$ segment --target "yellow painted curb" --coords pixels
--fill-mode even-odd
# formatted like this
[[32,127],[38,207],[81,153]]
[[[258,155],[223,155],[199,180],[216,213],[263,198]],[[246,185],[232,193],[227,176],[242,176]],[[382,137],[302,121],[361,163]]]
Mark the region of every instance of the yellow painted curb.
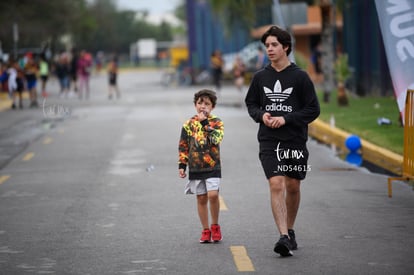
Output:
[[1,92],[0,95],[0,111],[7,110],[5,109],[10,109],[12,104],[12,100],[9,98],[8,93],[4,92]]
[[[5,111],[3,110],[11,109],[12,101],[9,96],[8,92],[0,92],[0,111]],[[23,91],[22,97],[24,98],[22,99],[28,99],[30,98],[29,93],[28,91]]]
[[[402,171],[403,156],[373,144],[361,138],[361,151],[363,159],[397,175],[401,175]],[[329,124],[317,119],[309,125],[309,135],[319,141],[326,144],[333,144],[345,152],[348,150],[345,145],[345,141],[351,134],[335,127],[331,127]]]

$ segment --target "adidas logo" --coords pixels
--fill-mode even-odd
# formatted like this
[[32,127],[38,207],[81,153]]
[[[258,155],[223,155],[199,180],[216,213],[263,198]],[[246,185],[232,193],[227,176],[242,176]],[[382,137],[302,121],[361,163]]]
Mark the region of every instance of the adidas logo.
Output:
[[281,81],[277,80],[274,86],[273,91],[270,89],[266,87],[262,87],[264,88],[264,91],[268,99],[269,99],[273,102],[282,102],[286,100],[291,95],[293,88],[288,88],[282,91],[282,87],[280,82]]

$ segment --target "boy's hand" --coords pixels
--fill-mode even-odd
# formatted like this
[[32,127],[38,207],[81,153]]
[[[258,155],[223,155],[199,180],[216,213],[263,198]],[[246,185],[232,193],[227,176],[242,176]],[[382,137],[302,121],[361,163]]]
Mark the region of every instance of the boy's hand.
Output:
[[185,170],[183,169],[179,169],[179,177],[181,178],[185,178],[186,176]]
[[197,114],[198,120],[201,121],[202,121],[208,118],[208,112],[206,111],[201,111],[201,112]]

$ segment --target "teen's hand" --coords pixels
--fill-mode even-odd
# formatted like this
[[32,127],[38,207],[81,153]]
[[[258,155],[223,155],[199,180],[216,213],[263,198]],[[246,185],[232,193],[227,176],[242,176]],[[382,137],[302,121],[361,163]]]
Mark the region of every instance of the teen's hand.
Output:
[[284,117],[283,116],[273,117],[272,117],[270,113],[265,113],[262,118],[263,121],[266,126],[270,128],[279,128],[286,124]]
[[280,116],[276,117],[272,117],[271,126],[273,128],[279,128],[283,126],[284,124],[285,126],[285,120],[283,116]]
[[271,114],[266,112],[266,113],[263,114],[262,119],[263,123],[268,127],[272,128],[271,123],[272,125],[272,119]]

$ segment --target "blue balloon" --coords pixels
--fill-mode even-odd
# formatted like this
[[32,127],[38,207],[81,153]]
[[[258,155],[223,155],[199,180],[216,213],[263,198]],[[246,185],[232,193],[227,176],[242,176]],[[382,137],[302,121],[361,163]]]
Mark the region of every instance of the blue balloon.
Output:
[[355,135],[351,135],[345,140],[345,144],[348,149],[352,152],[354,152],[360,149],[361,147],[361,141],[359,137]]
[[346,161],[351,164],[358,166],[361,166],[363,161],[362,155],[357,152],[350,152],[346,157]]

